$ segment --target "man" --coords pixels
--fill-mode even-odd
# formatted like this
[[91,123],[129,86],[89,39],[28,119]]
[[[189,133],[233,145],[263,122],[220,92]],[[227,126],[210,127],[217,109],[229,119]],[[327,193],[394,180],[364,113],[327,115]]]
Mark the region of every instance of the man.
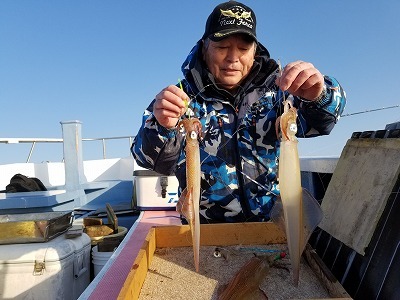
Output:
[[[268,50],[256,39],[256,17],[252,9],[238,2],[230,1],[218,5],[208,17],[204,35],[194,47],[183,64],[182,69],[185,78],[180,84],[168,86],[158,94],[144,113],[143,123],[134,141],[131,149],[134,157],[139,165],[167,175],[174,174],[178,177],[181,192],[186,187],[184,137],[177,127],[177,123],[185,113],[197,118],[201,121],[204,135],[200,144],[202,167],[200,210],[202,222],[232,222],[268,220],[270,211],[279,193],[277,170],[279,151],[279,141],[275,129],[275,121],[282,113],[282,102],[284,95],[293,94],[294,104],[298,109],[298,137],[307,137],[329,134],[345,106],[345,94],[338,82],[333,77],[323,76],[311,63],[300,61],[290,63],[281,72],[276,61],[270,58]],[[190,101],[188,111],[185,105]]]

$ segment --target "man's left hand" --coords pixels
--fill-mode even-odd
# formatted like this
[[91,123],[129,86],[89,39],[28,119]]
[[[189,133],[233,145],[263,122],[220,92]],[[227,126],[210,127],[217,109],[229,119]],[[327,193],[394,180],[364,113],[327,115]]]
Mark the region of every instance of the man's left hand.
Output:
[[322,74],[311,63],[307,62],[300,61],[296,61],[288,64],[282,71],[282,74],[276,79],[276,83],[282,91],[287,91],[291,94],[311,101],[317,99],[321,94],[323,89],[324,83],[324,79]]

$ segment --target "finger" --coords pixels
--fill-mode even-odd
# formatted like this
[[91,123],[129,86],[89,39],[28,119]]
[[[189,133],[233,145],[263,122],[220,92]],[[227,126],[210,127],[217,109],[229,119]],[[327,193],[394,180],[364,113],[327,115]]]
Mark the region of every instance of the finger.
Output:
[[179,89],[178,88],[177,90],[175,86],[170,86],[163,90],[156,96],[155,101],[156,99],[154,106],[155,109],[165,109],[177,112],[182,111],[183,108],[185,108],[185,103],[182,98],[186,96],[186,93],[185,93]]
[[301,73],[305,70],[315,68],[312,64],[301,61],[295,61],[297,62],[290,63],[283,69],[282,73],[278,82],[279,87],[283,90],[287,90],[290,88],[298,89],[300,82],[300,85],[305,81],[304,76],[306,76],[306,74],[302,74],[299,78],[299,82],[294,84],[296,85],[292,87],[292,85],[295,81],[299,75]]
[[322,87],[324,83],[324,80],[322,74],[318,72],[312,74],[300,85],[299,89],[305,90],[318,86],[318,87]]
[[155,116],[159,124],[164,127],[168,129],[174,128],[177,124],[179,120],[179,118],[175,118],[163,116]]
[[[188,95],[181,89],[178,87],[174,85],[170,85],[164,90],[166,94],[166,96],[171,96],[171,98],[170,100],[176,104],[178,106],[182,108],[185,106],[185,101],[189,99]],[[169,98],[170,97],[166,98],[169,99]]]
[[170,128],[175,126],[179,118],[185,113],[186,109],[185,103],[182,98],[187,96],[185,92],[175,86],[171,85],[166,88],[156,95],[154,104],[153,105],[153,113],[158,122],[165,127]]
[[174,117],[180,117],[181,109],[180,107],[169,101],[165,99],[160,99],[155,101],[153,109],[156,114],[165,116]]
[[302,62],[303,61],[296,61],[291,63],[290,63],[285,66],[281,71],[279,77],[279,81],[280,79],[281,84],[285,84],[288,79],[289,79],[287,75],[291,69]]
[[167,128],[171,128],[175,126],[181,115],[181,114],[175,105],[173,105],[169,102],[164,99],[160,99],[162,100],[157,100],[154,104],[153,109],[153,113],[159,124]]
[[310,68],[308,69],[304,69],[297,74],[297,76],[293,81],[288,89],[288,91],[292,93],[296,92],[300,90],[308,89],[318,84],[322,86],[323,82],[323,78],[322,74],[316,69],[314,68]]

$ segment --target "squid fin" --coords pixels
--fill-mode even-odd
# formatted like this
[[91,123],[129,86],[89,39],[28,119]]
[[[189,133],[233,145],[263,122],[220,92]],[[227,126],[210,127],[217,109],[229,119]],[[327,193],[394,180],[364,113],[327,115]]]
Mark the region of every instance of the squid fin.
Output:
[[176,211],[182,215],[183,215],[190,225],[191,225],[191,221],[193,220],[194,214],[192,207],[192,194],[185,188],[180,197],[176,206]]
[[[323,213],[319,203],[310,193],[309,191],[302,187],[302,201],[303,205],[302,210],[303,222],[303,226],[304,226],[302,243],[300,248],[302,253],[311,235],[321,221],[323,217]],[[281,228],[285,233],[285,222],[283,210],[283,204],[279,195],[271,211],[270,216],[271,220]]]

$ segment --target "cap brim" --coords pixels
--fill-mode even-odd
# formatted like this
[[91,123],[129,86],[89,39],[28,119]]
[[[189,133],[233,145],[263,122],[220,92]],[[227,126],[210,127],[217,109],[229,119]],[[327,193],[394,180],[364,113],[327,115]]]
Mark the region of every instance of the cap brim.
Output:
[[248,36],[257,42],[257,38],[256,37],[252,32],[241,29],[226,29],[228,30],[223,30],[212,34],[208,36],[209,39],[213,41],[220,41],[234,34],[244,34]]

